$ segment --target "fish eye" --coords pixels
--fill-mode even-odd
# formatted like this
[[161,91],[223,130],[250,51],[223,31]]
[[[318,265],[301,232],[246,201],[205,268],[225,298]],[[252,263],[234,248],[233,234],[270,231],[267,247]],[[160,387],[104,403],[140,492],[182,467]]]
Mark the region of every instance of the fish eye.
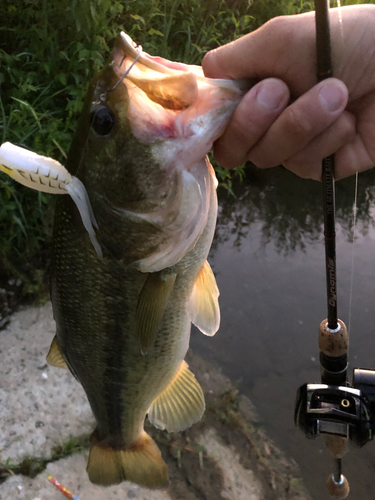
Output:
[[108,108],[103,105],[94,109],[91,113],[91,125],[96,134],[103,137],[108,136],[114,127],[115,123],[115,116],[113,112]]

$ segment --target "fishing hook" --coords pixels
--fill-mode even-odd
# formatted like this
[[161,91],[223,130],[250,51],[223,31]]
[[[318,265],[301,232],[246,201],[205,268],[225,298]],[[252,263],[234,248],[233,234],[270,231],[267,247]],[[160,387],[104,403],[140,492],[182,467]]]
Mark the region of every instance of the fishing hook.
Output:
[[[100,95],[100,102],[105,102],[108,93],[109,93],[115,90],[118,86],[128,75],[135,64],[136,64],[140,57],[142,53],[142,48],[137,54],[137,55],[134,60],[129,67],[114,86],[105,92]],[[120,64],[120,66],[122,65],[124,61],[126,56],[124,56]]]

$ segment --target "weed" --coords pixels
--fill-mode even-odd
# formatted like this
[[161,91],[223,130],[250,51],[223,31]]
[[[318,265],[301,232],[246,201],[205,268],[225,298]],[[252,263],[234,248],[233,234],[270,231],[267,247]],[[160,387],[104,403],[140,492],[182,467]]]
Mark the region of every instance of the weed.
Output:
[[89,437],[90,436],[86,434],[78,437],[72,437],[68,440],[60,445],[56,446],[52,451],[52,457],[50,461],[55,461],[60,459],[65,458],[75,453],[78,453],[85,450],[89,448],[90,444]]
[[0,484],[5,481],[8,476],[20,474],[31,478],[35,477],[47,467],[48,463],[56,461],[67,457],[75,453],[78,453],[89,448],[89,435],[83,435],[78,437],[73,437],[52,449],[51,458],[48,459],[39,457],[32,457],[28,456],[23,459],[21,463],[17,464],[12,463],[10,459],[8,459],[3,463],[0,462]]

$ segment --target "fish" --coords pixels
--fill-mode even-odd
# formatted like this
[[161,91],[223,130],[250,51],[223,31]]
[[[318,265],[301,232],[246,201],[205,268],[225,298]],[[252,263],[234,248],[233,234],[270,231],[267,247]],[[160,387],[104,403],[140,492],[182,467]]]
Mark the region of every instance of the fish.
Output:
[[[200,66],[187,65],[148,55],[122,31],[116,39],[111,60],[91,83],[65,165],[45,172],[44,182],[58,170],[62,179],[77,179],[81,188],[81,210],[72,196],[58,196],[56,204],[53,234],[50,285],[56,333],[47,356],[49,365],[69,369],[83,387],[96,420],[96,428],[92,434],[87,470],[90,481],[106,487],[127,480],[149,488],[162,488],[168,485],[167,467],[155,442],[144,430],[145,417],[159,429],[175,432],[185,429],[202,418],[205,408],[204,392],[184,359],[189,346],[191,322],[207,336],[214,336],[220,325],[219,292],[213,272],[207,260],[214,233],[217,214],[216,177],[207,155],[216,139],[222,134],[237,105],[249,87],[249,83],[206,78]],[[15,159],[12,165],[0,149],[0,160],[6,173],[19,167]],[[43,167],[47,160],[40,157],[34,160]],[[38,189],[38,182],[33,181],[31,188]]]

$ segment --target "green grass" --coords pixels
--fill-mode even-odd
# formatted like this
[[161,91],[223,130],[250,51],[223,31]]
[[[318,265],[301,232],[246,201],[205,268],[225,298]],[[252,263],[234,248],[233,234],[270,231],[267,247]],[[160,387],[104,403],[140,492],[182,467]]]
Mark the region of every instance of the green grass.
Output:
[[[313,8],[313,2],[302,0],[255,0],[251,2],[243,0],[127,0],[1,0],[0,5],[0,17],[3,21],[0,29],[0,142],[9,141],[64,163],[89,81],[108,59],[113,41],[120,30],[124,30],[149,53],[188,63],[200,63],[205,52],[233,40],[255,29],[274,16],[308,11]],[[50,197],[27,189],[0,175],[0,276],[10,274],[29,280],[29,289],[38,289],[38,281],[32,277],[36,270],[45,269],[51,230],[51,216]],[[231,173],[215,165],[220,180],[231,192]],[[359,2],[343,0],[342,4]]]
[[21,475],[33,478],[35,477],[45,469],[49,463],[68,457],[72,455],[89,449],[90,444],[88,435],[81,435],[83,436],[69,438],[68,440],[53,448],[51,454],[50,458],[33,457],[27,456],[18,464],[13,463],[8,459],[3,463],[0,462],[0,484],[6,480],[11,475]]

